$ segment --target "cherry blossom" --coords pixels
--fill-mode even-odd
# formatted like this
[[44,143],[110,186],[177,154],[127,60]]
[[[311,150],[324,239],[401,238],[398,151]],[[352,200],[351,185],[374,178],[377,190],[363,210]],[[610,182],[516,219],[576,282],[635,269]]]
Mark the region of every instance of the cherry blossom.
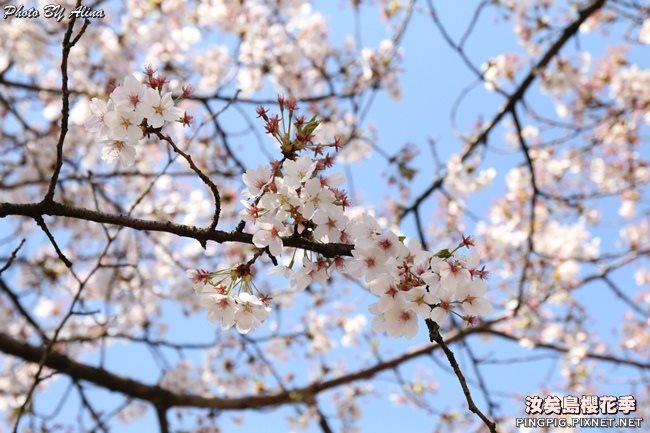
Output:
[[483,316],[487,314],[492,310],[492,306],[489,300],[483,296],[487,291],[487,286],[483,280],[477,279],[479,280],[473,280],[457,289],[457,297],[461,302],[461,307],[467,316]]
[[414,338],[417,333],[419,317],[416,311],[412,306],[403,304],[397,304],[387,311],[384,315],[386,323],[386,332],[393,337],[400,337],[402,336],[408,339]]
[[[0,27],[0,181],[3,240],[0,244],[0,431],[117,430],[117,423],[158,423],[159,431],[219,432],[229,424],[248,425],[250,412],[288,420],[290,430],[366,431],[369,417],[390,424],[390,404],[401,405],[406,417],[421,412],[435,431],[516,432],[512,413],[523,412],[525,395],[595,396],[633,394],[638,408],[629,416],[648,418],[648,399],[639,385],[648,366],[650,298],[648,192],[650,165],[646,148],[650,118],[650,71],[643,55],[650,41],[650,18],[635,2],[591,0],[572,2],[498,0],[463,9],[435,2],[350,0],[327,6],[306,0],[168,0],[95,3],[106,11],[105,19],[6,19]],[[142,353],[136,373],[112,361],[124,354]],[[458,385],[435,380],[450,371]],[[102,396],[107,389],[117,396],[114,405]],[[64,0],[60,6],[72,11],[77,2]],[[38,0],[33,6],[41,12],[48,2]]]
[[518,71],[523,67],[523,60],[515,54],[511,53],[507,54],[502,54],[482,65],[483,77],[485,81],[485,88],[489,90],[494,90],[500,86],[503,79],[514,82]]
[[142,118],[137,112],[125,110],[117,107],[116,110],[108,112],[104,115],[104,120],[111,132],[111,137],[118,137],[132,145],[138,142],[142,137],[142,131],[139,125],[141,124]]
[[261,193],[271,180],[271,168],[267,165],[261,165],[256,168],[247,170],[243,175],[243,180],[247,188],[243,193],[248,197],[257,197]]
[[429,317],[431,320],[441,326],[446,324],[449,314],[453,309],[453,296],[449,291],[444,291],[438,296],[439,300],[435,306],[431,310]]
[[111,94],[111,99],[118,108],[127,109],[138,112],[144,116],[146,114],[141,110],[145,107],[142,104],[145,98],[145,90],[147,90],[141,82],[132,75],[125,77],[123,85],[116,88]]
[[93,115],[85,124],[86,129],[90,132],[96,134],[100,137],[108,136],[109,132],[109,128],[105,121],[105,116],[107,112],[111,112],[113,109],[111,102],[107,103],[99,98],[93,98],[90,102],[90,109]]
[[136,155],[136,150],[134,146],[128,142],[117,140],[109,140],[102,149],[101,154],[101,159],[108,163],[109,163],[117,159],[125,166],[129,166],[134,163]]
[[286,161],[283,166],[283,184],[288,188],[298,188],[302,183],[307,181],[312,176],[313,172],[316,167],[316,163],[307,155],[303,155],[295,161],[291,160]]
[[167,92],[161,95],[156,89],[146,89],[146,91],[143,98],[141,111],[151,127],[158,128],[162,127],[164,123],[177,120],[181,117],[181,113],[179,109],[175,107],[172,98],[171,92]]
[[253,243],[260,248],[269,247],[271,254],[278,256],[282,254],[283,244],[281,237],[283,234],[286,235],[284,227],[280,222],[266,222],[258,221],[255,225],[256,229],[253,238]]
[[202,297],[203,308],[205,308],[208,312],[208,321],[215,323],[220,323],[223,331],[231,327],[235,324],[235,314],[238,306],[235,301],[231,296],[218,293],[213,294],[208,294]]
[[270,309],[264,305],[260,299],[253,295],[248,293],[241,293],[234,299],[237,304],[237,309],[234,314],[234,319],[237,329],[240,333],[245,334],[252,330],[257,329],[265,319],[268,314]]
[[[145,118],[149,127],[160,128],[167,122],[173,122],[181,119],[182,112],[179,107],[175,107],[171,92],[160,93],[160,89],[148,87],[132,75],[128,75],[124,80],[123,84],[114,89],[107,102],[94,97],[89,104],[92,115],[85,123],[86,129],[108,143],[102,151],[102,159],[109,163],[118,157],[125,166],[133,164],[136,152],[134,146],[144,138],[143,122]],[[164,78],[159,84],[152,69],[148,73],[148,79],[154,81],[155,86],[164,84]],[[192,122],[187,120],[187,112],[183,125],[188,125]]]
[[639,41],[645,44],[650,44],[650,19],[645,19],[641,27],[638,38]]

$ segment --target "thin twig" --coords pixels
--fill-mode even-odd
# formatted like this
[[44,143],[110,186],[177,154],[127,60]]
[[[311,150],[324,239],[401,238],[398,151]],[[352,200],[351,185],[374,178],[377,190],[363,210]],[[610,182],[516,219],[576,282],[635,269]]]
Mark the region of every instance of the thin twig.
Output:
[[[56,186],[63,162],[63,145],[68,131],[69,121],[69,105],[70,93],[68,87],[68,59],[71,49],[80,39],[89,24],[89,20],[86,20],[78,35],[71,41],[72,34],[74,25],[76,21],[76,15],[71,17],[63,39],[62,47],[61,72],[61,77],[62,83],[61,88],[62,96],[61,125],[60,133],[56,148],[56,161],[55,166],[46,195],[42,201],[49,202],[53,201]],[[81,5],[81,0],[77,0],[77,7]]]
[[487,417],[475,404],[472,397],[465,378],[456,360],[455,356],[442,337],[439,332],[440,328],[438,324],[430,319],[426,319],[426,323],[428,327],[430,340],[437,343],[441,348],[445,354],[459,381],[468,405],[469,410],[478,416],[488,428],[491,433],[497,433],[496,424]]
[[526,163],[530,177],[530,182],[532,190],[530,201],[530,217],[528,230],[524,263],[518,284],[517,303],[513,311],[513,316],[518,313],[524,301],[524,289],[527,276],[531,263],[531,255],[535,250],[534,239],[536,220],[536,215],[535,211],[540,190],[537,183],[534,164],[530,154],[530,150],[523,136],[523,130],[514,106],[511,112],[513,121],[516,129],[516,135],[522,151],[525,157]]
[[68,268],[72,268],[72,262],[67,258],[58,245],[58,244],[53,235],[48,228],[42,216],[39,215],[34,217],[34,219],[38,225],[46,235],[50,241],[54,248],[56,253],[60,259]]
[[20,301],[19,297],[15,294],[2,278],[0,278],[0,290],[6,294],[9,298],[14,306],[18,311],[40,336],[44,343],[50,340],[37,322],[25,308]]
[[26,240],[24,237],[19,244],[12,252],[9,258],[5,264],[1,269],[0,267],[0,275],[4,272],[10,267],[17,256],[17,254],[24,244]]
[[221,211],[221,203],[220,194],[217,186],[194,162],[191,155],[180,149],[170,137],[157,130],[151,130],[159,139],[163,140],[169,144],[177,154],[181,155],[188,163],[190,167],[210,190],[214,197],[215,209],[212,221],[207,231],[213,231],[216,227],[218,223]]

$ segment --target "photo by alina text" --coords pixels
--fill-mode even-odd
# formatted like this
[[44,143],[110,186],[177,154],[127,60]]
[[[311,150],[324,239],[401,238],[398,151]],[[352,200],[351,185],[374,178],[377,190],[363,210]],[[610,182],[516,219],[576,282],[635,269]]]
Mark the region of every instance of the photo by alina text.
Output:
[[[6,20],[9,18],[34,19],[41,16],[41,11],[33,7],[25,9],[24,5],[17,6],[15,5],[5,5],[3,19]],[[101,9],[94,10],[84,5],[80,5],[67,14],[68,19],[75,17],[79,19],[105,18],[105,12]],[[66,17],[66,10],[62,5],[56,4],[49,4],[42,7],[42,16],[47,19],[53,19],[59,22]]]

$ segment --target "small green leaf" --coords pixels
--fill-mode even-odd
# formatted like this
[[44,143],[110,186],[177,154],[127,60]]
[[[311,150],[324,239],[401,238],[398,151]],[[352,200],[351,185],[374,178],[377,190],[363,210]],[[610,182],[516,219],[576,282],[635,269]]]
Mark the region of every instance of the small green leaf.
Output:
[[302,129],[303,133],[307,135],[312,134],[315,129],[319,126],[320,122],[317,120],[315,114],[310,120],[310,121],[305,124]]

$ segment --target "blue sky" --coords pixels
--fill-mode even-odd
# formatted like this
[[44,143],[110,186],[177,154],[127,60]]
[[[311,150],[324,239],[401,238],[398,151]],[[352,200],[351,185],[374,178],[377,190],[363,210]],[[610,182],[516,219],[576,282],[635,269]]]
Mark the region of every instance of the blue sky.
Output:
[[[416,195],[426,187],[433,177],[434,161],[427,149],[427,139],[435,137],[442,158],[460,151],[461,143],[453,135],[450,125],[450,107],[462,89],[474,80],[474,76],[444,42],[429,18],[421,13],[416,13],[407,31],[403,44],[402,100],[396,102],[380,91],[366,119],[377,128],[379,138],[377,145],[391,154],[408,141],[422,148],[416,163],[419,171],[412,190]],[[524,401],[515,394],[526,395],[537,391],[541,385],[558,380],[559,365],[556,359],[543,359],[532,363],[485,367],[484,372],[488,385],[509,393],[498,397],[500,415],[515,417],[524,415]],[[359,425],[361,431],[386,431],[386,422],[399,422],[401,431],[432,432],[438,419],[412,408],[394,407],[384,398],[367,397],[361,404],[365,414]],[[477,66],[489,58],[508,51],[523,53],[512,32],[512,22],[499,21],[492,8],[488,8],[467,45],[467,53]],[[625,309],[601,284],[592,284],[581,289],[578,296],[588,307],[593,320],[593,329],[604,341],[616,342],[616,335],[612,333]],[[116,345],[108,352],[107,365],[112,372],[133,376],[152,383],[158,379],[158,372],[151,369],[151,355],[146,349]],[[351,168],[356,192],[361,200],[379,204],[387,193],[380,175],[386,170],[385,160],[377,155]],[[408,364],[403,370],[404,377],[410,377],[418,366],[431,369],[439,385],[439,392],[429,400],[431,405],[443,412],[462,401],[462,393],[455,377],[427,358],[423,357]],[[493,200],[503,191],[505,171],[523,161],[521,153],[509,155],[489,155],[481,168],[493,167],[498,171],[493,187],[472,196],[471,210],[483,216]],[[223,430],[287,432],[285,416],[292,413],[293,407],[271,413],[245,413],[245,422],[239,425],[233,415],[225,414],[220,418]],[[197,341],[207,341],[215,329],[202,314],[190,319],[182,317],[179,306],[167,305],[164,311],[171,323],[169,341],[184,341],[190,333]],[[468,128],[481,113],[488,119],[501,106],[502,98],[479,85],[459,110],[459,126]],[[315,8],[328,14],[333,40],[338,42],[354,31],[354,21],[348,1],[315,1]],[[458,37],[471,17],[475,3],[469,6],[455,2],[436,2],[440,16],[452,35]],[[377,7],[363,6],[361,16],[362,40],[371,48],[389,35],[385,26],[381,24]],[[526,356],[527,351],[519,348],[514,343],[491,340],[483,342],[472,336],[471,341],[478,357],[498,353],[502,358]],[[421,327],[420,334],[412,341],[399,340],[382,343],[381,350],[396,352],[427,342],[426,330]],[[125,433],[157,430],[153,413],[149,412],[146,417],[119,430]],[[595,57],[604,50],[606,39],[590,36],[581,38],[582,47],[589,47]],[[605,245],[618,236],[615,217],[610,225],[603,227],[600,234]],[[621,286],[635,291],[632,275],[620,273],[613,274]],[[75,417],[78,401],[74,395],[63,410],[62,417]],[[615,395],[629,393],[629,387],[621,385],[605,385],[604,390]],[[602,369],[610,372],[610,378],[622,377],[630,372],[627,368]],[[54,396],[67,386],[67,381],[60,380],[46,392]],[[311,366],[302,361],[284,367],[303,373]],[[504,130],[498,127],[491,135],[491,143],[503,142]],[[401,227],[406,234],[414,235],[413,222],[408,218]],[[479,406],[485,408],[485,401],[474,385],[473,394]],[[530,91],[530,101],[542,101],[538,87]],[[372,302],[371,296],[356,294],[362,306]],[[431,202],[422,208],[426,220],[434,208]],[[120,402],[115,397],[102,391],[102,400]],[[238,143],[241,151],[250,151],[250,141]],[[339,354],[353,362],[354,349]],[[476,378],[466,362],[465,371],[472,382]],[[466,356],[460,348],[454,347],[460,359],[466,361]],[[376,382],[380,390],[391,387],[381,380]],[[635,55],[642,65],[648,53]],[[324,413],[332,412],[332,407],[323,402]],[[176,360],[176,354],[168,350],[169,359]],[[98,358],[94,355],[84,359],[91,363]],[[552,104],[546,102],[546,110],[552,112]],[[530,370],[547,374],[526,374]],[[446,364],[445,360],[437,353],[436,358]],[[568,44],[567,51],[574,50],[574,45]],[[309,431],[320,431],[313,424]],[[334,423],[335,432],[341,427]]]

